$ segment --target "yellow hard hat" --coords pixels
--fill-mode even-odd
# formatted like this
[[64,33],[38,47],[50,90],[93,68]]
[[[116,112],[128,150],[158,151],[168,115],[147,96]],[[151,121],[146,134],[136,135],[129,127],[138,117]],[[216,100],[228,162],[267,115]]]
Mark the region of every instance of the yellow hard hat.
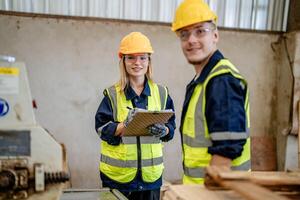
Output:
[[208,21],[215,21],[216,23],[217,17],[217,16],[209,7],[203,0],[184,0],[179,6],[176,11],[174,19],[172,25],[172,31],[177,31],[177,30],[190,25],[197,23]]
[[152,53],[154,52],[151,45],[150,41],[146,36],[139,32],[131,32],[131,33],[125,36],[122,40],[120,44],[119,51],[119,57],[121,58],[123,54],[145,53]]

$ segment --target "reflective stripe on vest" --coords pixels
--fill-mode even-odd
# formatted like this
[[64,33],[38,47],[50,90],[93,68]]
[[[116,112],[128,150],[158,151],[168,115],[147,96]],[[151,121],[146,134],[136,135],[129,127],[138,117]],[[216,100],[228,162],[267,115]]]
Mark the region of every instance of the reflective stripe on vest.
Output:
[[[137,160],[132,160],[124,162],[110,157],[102,154],[101,157],[101,162],[108,163],[114,166],[119,167],[128,168],[132,167],[133,168],[137,166]],[[146,167],[149,166],[158,165],[163,163],[163,158],[161,157],[157,157],[159,158],[147,159],[143,159],[142,162],[142,166]]]
[[[205,175],[205,167],[201,167],[191,168],[184,166],[184,173],[188,175],[189,176],[196,178],[203,178]],[[232,166],[231,169],[234,170],[241,170],[246,171],[250,169],[251,165],[251,163],[249,159],[248,161],[247,161],[241,165],[237,166]]]
[[[246,82],[235,67],[227,60],[223,59],[217,63],[203,83],[196,86],[191,97],[186,114],[184,119],[182,133],[183,131],[183,142],[184,174],[183,181],[185,184],[196,183],[203,183],[204,174],[204,170],[209,164],[211,156],[208,152],[208,147],[212,145],[212,141],[225,140],[231,140],[248,139],[245,145],[241,156],[232,161],[232,169],[237,170],[249,170],[251,166],[250,157],[250,148],[249,129],[250,125],[249,116],[249,93]],[[247,88],[246,93],[245,105],[244,108],[246,112],[246,132],[215,132],[209,133],[205,116],[205,109],[206,101],[205,92],[208,81],[215,77],[226,73],[231,73],[236,78],[240,80],[243,86]]]
[[[101,141],[101,154],[100,171],[111,179],[121,183],[126,183],[132,181],[136,176],[138,164],[137,143],[137,137],[122,137],[122,143],[116,146],[110,145],[105,141]],[[141,157],[142,177],[145,182],[153,182],[160,178],[164,167],[163,164],[162,145],[159,138],[151,136],[140,136],[141,150]],[[112,106],[114,119],[116,121],[123,121],[127,118],[128,111],[127,107],[133,108],[131,100],[126,100],[126,96],[120,89],[119,85],[117,84],[105,90],[106,94],[109,98]],[[151,93],[148,97],[148,110],[158,110],[165,109],[168,93],[167,89],[150,81],[148,81]],[[102,130],[100,126],[99,131]]]

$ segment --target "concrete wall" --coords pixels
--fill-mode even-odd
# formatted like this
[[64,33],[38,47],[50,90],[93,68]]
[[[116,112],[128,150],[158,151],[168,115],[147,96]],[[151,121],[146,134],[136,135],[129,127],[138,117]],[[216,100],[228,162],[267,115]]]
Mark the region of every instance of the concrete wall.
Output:
[[[169,26],[162,24],[144,24],[115,21],[70,19],[35,17],[9,16],[0,13],[0,54],[6,54],[15,56],[17,60],[26,62],[33,97],[36,101],[38,107],[35,112],[37,121],[54,135],[56,139],[66,145],[72,179],[72,186],[76,188],[94,188],[99,186],[98,166],[99,154],[99,139],[94,129],[94,115],[102,97],[103,89],[118,80],[118,61],[117,52],[119,43],[122,37],[132,31],[140,31],[149,36],[155,51],[153,56],[155,81],[168,86],[175,103],[178,127],[180,116],[181,106],[183,102],[185,86],[191,79],[194,73],[192,66],[188,65],[181,51],[178,39],[170,30]],[[274,137],[276,121],[277,83],[277,68],[280,62],[270,45],[278,40],[279,35],[267,33],[243,32],[231,30],[220,30],[220,49],[240,70],[248,80],[251,93],[251,135],[255,138],[265,137],[269,139]],[[174,140],[165,145],[165,179],[172,181],[180,179],[182,173],[180,137],[177,129]],[[258,145],[254,151],[253,162],[257,167],[266,162],[258,156],[269,157],[263,152],[264,145]]]

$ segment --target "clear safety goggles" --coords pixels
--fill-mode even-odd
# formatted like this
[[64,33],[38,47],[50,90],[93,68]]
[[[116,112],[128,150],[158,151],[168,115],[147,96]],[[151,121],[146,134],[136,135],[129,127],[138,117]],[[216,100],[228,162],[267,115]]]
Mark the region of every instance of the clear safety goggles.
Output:
[[210,27],[203,27],[201,26],[195,27],[189,30],[183,29],[185,30],[180,30],[176,32],[181,41],[187,41],[190,37],[192,35],[197,38],[200,39],[205,36],[208,32],[216,30],[216,26],[213,24],[212,23]]
[[148,54],[145,54],[141,55],[124,55],[124,57],[125,61],[130,63],[134,63],[138,60],[142,63],[144,63],[149,60],[150,56]]

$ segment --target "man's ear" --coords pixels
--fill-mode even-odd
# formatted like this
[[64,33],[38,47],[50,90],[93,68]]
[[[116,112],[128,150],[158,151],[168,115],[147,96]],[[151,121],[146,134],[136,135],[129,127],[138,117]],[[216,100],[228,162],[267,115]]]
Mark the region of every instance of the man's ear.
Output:
[[214,34],[214,43],[217,43],[219,40],[219,35],[218,30],[215,30],[213,34]]

